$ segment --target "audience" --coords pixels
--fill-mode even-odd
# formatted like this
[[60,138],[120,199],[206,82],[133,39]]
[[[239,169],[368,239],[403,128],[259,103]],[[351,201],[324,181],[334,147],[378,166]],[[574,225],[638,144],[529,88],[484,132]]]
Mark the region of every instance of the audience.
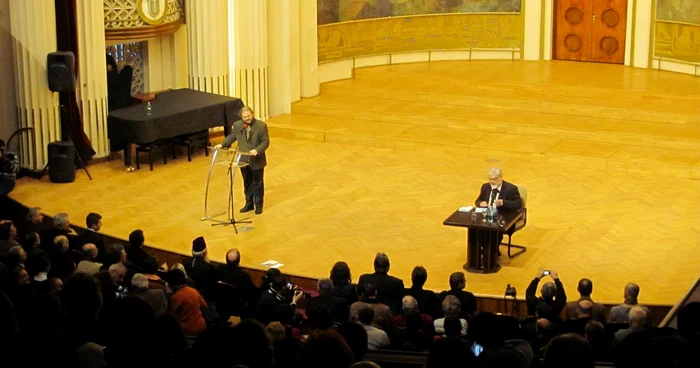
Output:
[[[610,312],[608,319],[608,323],[629,323],[629,313],[632,308],[638,305],[638,299],[640,288],[636,283],[628,283],[624,289],[624,303],[613,307]],[[644,309],[648,317],[652,317],[649,311],[645,306],[639,306]]]
[[350,312],[348,304],[344,299],[334,296],[333,293],[334,288],[332,280],[327,278],[318,280],[317,287],[319,292],[319,296],[311,298],[306,301],[306,314],[310,320],[321,318],[319,316],[321,308],[325,308],[325,310],[330,312],[334,323],[341,323],[347,321],[349,317]]
[[440,306],[441,302],[437,295],[432,291],[423,289],[428,277],[427,270],[421,266],[416,266],[413,270],[411,276],[412,284],[410,288],[404,290],[404,295],[409,295],[416,299],[417,302],[420,307],[422,313],[426,314],[432,317],[433,319],[438,317],[440,313]]
[[100,268],[102,267],[102,263],[97,261],[98,257],[98,249],[96,245],[91,243],[87,243],[82,246],[82,251],[85,258],[79,262],[76,268],[77,272],[81,272],[91,276],[99,272]]
[[561,314],[563,309],[566,305],[566,294],[563,285],[558,277],[558,273],[553,270],[549,270],[549,275],[554,281],[545,283],[540,290],[541,296],[537,297],[535,292],[540,281],[545,275],[545,270],[540,269],[536,277],[531,282],[526,291],[526,299],[528,315],[547,319],[558,324],[561,320]]
[[[552,281],[542,284],[539,297],[534,294],[546,273],[541,270],[527,288],[526,299],[529,315],[522,319],[477,310],[476,298],[466,290],[465,274],[457,271],[450,276],[450,289],[439,294],[423,289],[428,275],[424,267],[416,266],[411,274],[412,286],[404,290],[402,280],[388,275],[389,259],[381,252],[375,258],[375,273],[361,276],[357,289],[352,283],[348,263],[338,261],[331,269],[330,278],[317,280],[318,296],[310,297],[275,268],[267,271],[259,289],[240,265],[241,252],[233,248],[226,253],[226,263],[215,266],[207,258],[207,247],[203,236],[193,240],[192,255],[179,264],[158,266],[158,260],[145,251],[143,230],[132,231],[127,251],[121,244],[110,245],[100,257],[101,248],[89,240],[101,230],[102,216],[92,212],[85,221],[88,228],[75,238],[68,230],[68,214],[60,214],[50,231],[40,229],[41,213],[34,208],[21,232],[4,220],[6,240],[22,239],[21,244],[7,248],[0,258],[0,345],[15,353],[2,360],[10,366],[47,366],[52,365],[116,367],[150,366],[257,367],[339,367],[386,366],[372,361],[382,349],[409,351],[399,359],[418,359],[429,367],[594,367],[594,362],[613,361],[616,367],[700,367],[700,302],[690,303],[677,311],[677,328],[652,328],[649,310],[638,303],[639,286],[632,283],[625,285],[624,303],[611,309],[606,322],[603,306],[591,300],[593,281],[582,278],[578,284],[579,299],[566,304],[566,294],[556,272],[550,271]],[[205,296],[213,291],[233,290],[243,306],[240,318],[227,323],[220,294]],[[56,233],[50,243],[43,243],[39,233]],[[230,289],[210,288],[225,283]],[[440,299],[442,309],[435,308]]]
[[333,283],[333,295],[340,298],[344,299],[348,305],[350,305],[358,300],[358,292],[356,288],[352,283],[352,281],[350,269],[346,262],[339,262],[335,263],[330,272],[330,278]]
[[192,245],[192,256],[184,259],[182,263],[189,277],[194,281],[196,286],[201,292],[203,297],[206,299],[210,298],[213,286],[217,279],[215,266],[209,262],[207,255],[207,246],[204,238],[200,236],[193,240]]
[[147,276],[143,274],[138,273],[133,276],[131,283],[132,288],[129,294],[129,297],[136,297],[144,300],[149,305],[152,307],[157,316],[167,312],[168,304],[165,293],[162,289],[157,289],[149,287],[149,280]]
[[589,279],[584,278],[579,281],[577,289],[581,297],[576,301],[569,302],[566,306],[565,313],[568,320],[582,318],[578,313],[580,310],[581,302],[586,301],[591,303],[591,309],[589,318],[602,322],[605,322],[604,306],[591,300],[591,295],[593,291],[593,282]]
[[254,310],[256,304],[260,297],[260,290],[253,282],[249,274],[240,268],[241,253],[236,248],[229,250],[226,254],[226,263],[218,265],[216,269],[219,280],[235,287],[240,297],[245,304],[246,309],[250,310]]
[[203,298],[197,290],[186,285],[184,272],[177,270],[172,270],[168,272],[168,282],[172,289],[171,311],[179,322],[185,334],[189,336],[197,336],[205,330],[206,324],[202,311],[207,305]]
[[398,314],[398,309],[402,293],[404,288],[404,284],[402,280],[393,276],[388,275],[390,268],[390,262],[388,256],[384,253],[379,252],[375,257],[374,262],[374,273],[361,275],[358,284],[360,288],[360,294],[367,295],[362,289],[365,285],[373,285],[377,292],[376,298],[378,302],[387,305],[393,313]]
[[373,350],[386,349],[390,347],[390,341],[387,333],[384,331],[376,327],[374,323],[375,319],[375,312],[372,306],[363,302],[358,302],[353,304],[353,305],[357,304],[357,320],[367,333],[368,346],[367,346],[368,350]]
[[470,292],[463,290],[466,286],[466,279],[463,272],[454,272],[449,279],[450,290],[444,291],[438,296],[441,302],[448,294],[456,297],[460,300],[461,312],[471,316],[477,308],[476,301],[476,297]]
[[[461,306],[460,302],[458,298],[452,295],[447,295],[442,302],[442,310],[445,317],[441,318],[434,320],[434,329],[437,334],[444,334],[445,330],[444,329],[445,318],[450,315],[458,317],[461,310]],[[461,330],[461,335],[466,337],[468,330],[468,322],[463,318],[459,318],[462,327]]]
[[90,212],[86,218],[86,223],[87,229],[75,238],[74,244],[72,244],[74,249],[79,250],[86,244],[91,244],[95,245],[99,252],[103,254],[105,251],[105,244],[103,236],[98,233],[102,227],[102,216],[96,213]]
[[622,342],[627,336],[636,332],[642,331],[646,328],[644,326],[646,322],[647,315],[645,310],[639,306],[635,306],[630,309],[628,318],[629,324],[629,328],[619,330],[615,333],[613,342],[613,346],[615,346]]

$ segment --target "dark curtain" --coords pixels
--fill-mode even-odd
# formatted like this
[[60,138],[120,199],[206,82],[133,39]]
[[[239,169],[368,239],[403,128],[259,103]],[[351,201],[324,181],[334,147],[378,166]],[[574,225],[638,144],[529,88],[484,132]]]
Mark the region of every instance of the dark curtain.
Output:
[[[96,154],[92,147],[91,142],[85,133],[82,118],[78,104],[77,92],[70,92],[66,93],[59,93],[59,100],[61,107],[61,126],[63,139],[72,141],[80,158],[86,163]],[[78,78],[78,73],[80,60],[78,46],[77,17],[77,9],[76,0],[55,0],[56,24],[57,46],[59,51],[71,51],[75,56],[75,77]]]

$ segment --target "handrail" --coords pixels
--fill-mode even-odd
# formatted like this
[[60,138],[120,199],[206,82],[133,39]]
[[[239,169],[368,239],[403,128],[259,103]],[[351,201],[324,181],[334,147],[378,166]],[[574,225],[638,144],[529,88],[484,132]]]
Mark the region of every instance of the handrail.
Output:
[[[675,305],[672,308],[666,316],[662,321],[659,327],[669,327],[676,328],[676,319],[677,315],[681,308],[690,302],[700,300],[700,275],[689,288],[679,302]],[[692,296],[696,296],[696,300],[691,300]]]

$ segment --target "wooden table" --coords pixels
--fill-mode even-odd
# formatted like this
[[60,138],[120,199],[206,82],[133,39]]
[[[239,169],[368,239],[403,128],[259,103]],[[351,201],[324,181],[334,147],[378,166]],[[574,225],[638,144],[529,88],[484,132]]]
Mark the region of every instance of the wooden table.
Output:
[[524,215],[524,210],[516,211],[499,211],[492,221],[486,220],[486,212],[480,213],[475,213],[475,208],[470,212],[461,212],[457,210],[444,221],[443,225],[450,226],[463,227],[467,227],[467,244],[466,249],[467,261],[463,267],[466,271],[476,273],[494,273],[501,269],[496,254],[503,238],[503,234],[519,220]]

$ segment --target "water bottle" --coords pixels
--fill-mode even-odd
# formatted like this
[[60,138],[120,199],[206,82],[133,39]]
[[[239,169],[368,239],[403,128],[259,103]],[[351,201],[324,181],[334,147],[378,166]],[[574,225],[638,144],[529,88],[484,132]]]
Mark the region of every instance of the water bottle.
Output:
[[489,223],[493,222],[494,216],[494,206],[488,206],[487,211],[487,219]]
[[150,116],[152,115],[152,106],[150,100],[147,104],[147,115]]

